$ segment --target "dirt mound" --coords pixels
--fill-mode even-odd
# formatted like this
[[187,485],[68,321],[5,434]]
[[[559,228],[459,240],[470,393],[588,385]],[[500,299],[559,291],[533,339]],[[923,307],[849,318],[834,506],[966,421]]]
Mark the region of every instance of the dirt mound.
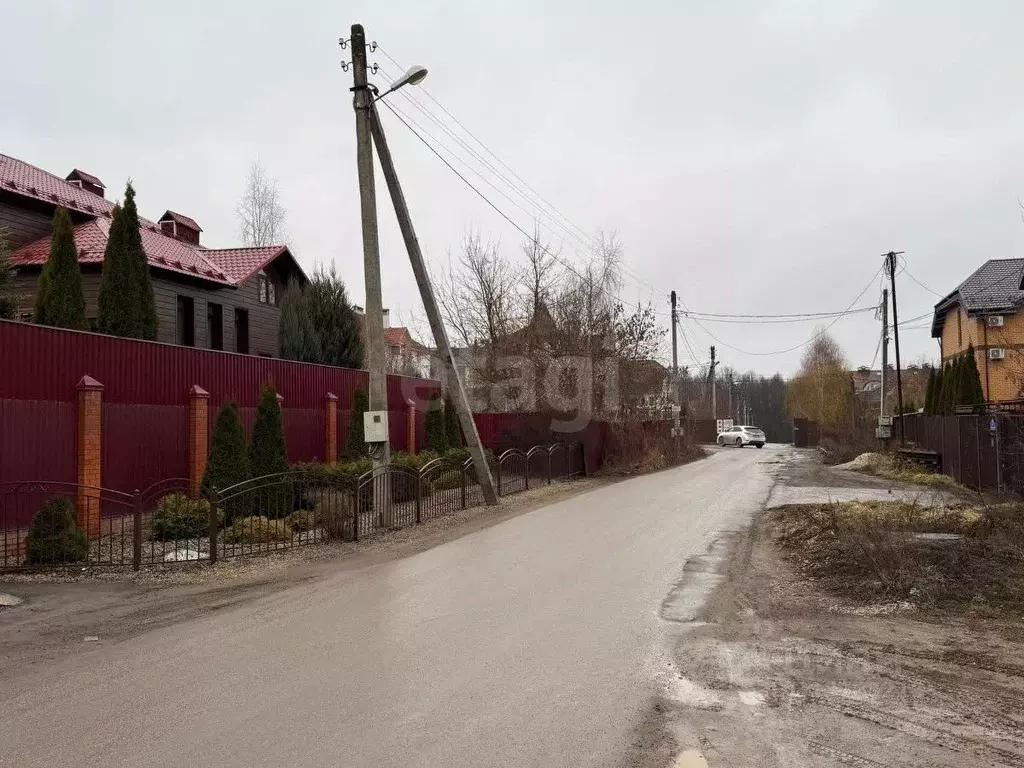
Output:
[[891,463],[887,456],[883,454],[871,452],[867,452],[861,454],[851,461],[834,466],[839,469],[863,472],[879,472],[890,468]]

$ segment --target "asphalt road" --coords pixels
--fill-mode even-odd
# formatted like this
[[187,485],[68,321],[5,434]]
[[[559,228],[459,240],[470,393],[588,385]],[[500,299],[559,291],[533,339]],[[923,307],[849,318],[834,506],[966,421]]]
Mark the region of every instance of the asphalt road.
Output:
[[545,507],[408,558],[326,578],[212,614],[71,657],[36,675],[31,688],[11,697],[0,692],[0,765],[7,766],[320,766],[608,766],[624,761],[636,726],[651,701],[669,631],[658,610],[690,556],[703,553],[717,532],[742,527],[765,501],[772,482],[764,463],[784,448],[763,449],[728,449],[691,465],[618,483]]

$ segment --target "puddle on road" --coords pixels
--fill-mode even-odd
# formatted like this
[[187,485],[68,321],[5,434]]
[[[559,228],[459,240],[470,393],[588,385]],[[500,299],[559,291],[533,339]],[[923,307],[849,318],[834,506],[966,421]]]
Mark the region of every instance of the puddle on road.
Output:
[[708,764],[702,753],[697,750],[687,750],[680,754],[677,758],[674,764],[674,768],[708,768]]

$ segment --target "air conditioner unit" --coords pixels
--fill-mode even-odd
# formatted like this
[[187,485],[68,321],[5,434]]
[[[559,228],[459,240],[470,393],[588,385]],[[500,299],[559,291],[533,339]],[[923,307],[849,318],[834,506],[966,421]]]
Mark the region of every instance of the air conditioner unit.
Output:
[[988,354],[989,360],[1004,360],[1006,355],[1006,350],[1003,348],[992,348],[988,350]]
[[995,328],[1004,327],[1004,316],[1000,315],[992,315],[987,317],[987,323],[988,327]]

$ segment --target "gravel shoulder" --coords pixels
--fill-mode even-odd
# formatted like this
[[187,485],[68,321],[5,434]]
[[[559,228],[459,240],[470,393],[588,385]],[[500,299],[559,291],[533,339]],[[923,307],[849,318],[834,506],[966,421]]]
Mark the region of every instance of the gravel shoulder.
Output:
[[[802,577],[784,557],[761,520],[748,531],[727,536],[718,542],[730,554],[687,564],[691,578],[716,579],[720,584],[701,612],[677,617],[689,628],[673,652],[673,678],[650,717],[662,730],[662,740],[698,749],[708,766],[819,767],[953,768],[963,766],[1018,766],[1024,764],[1024,626],[1019,617],[995,616],[969,606],[953,610],[926,609],[907,602],[874,605],[844,601]],[[877,478],[854,477],[818,466],[812,456],[798,454],[779,467],[773,499],[792,481],[797,489],[847,490],[870,494],[886,486]]]
[[495,507],[475,507],[431,520],[421,525],[384,533],[356,542],[329,542],[266,555],[220,561],[216,564],[185,564],[144,569],[138,573],[122,570],[85,569],[46,574],[6,574],[0,582],[0,591],[23,599],[17,607],[0,607],[0,683],[6,684],[44,664],[71,654],[88,652],[98,641],[113,642],[240,605],[306,582],[407,557],[556,502],[612,484],[617,478],[598,477],[538,488],[505,498]]

